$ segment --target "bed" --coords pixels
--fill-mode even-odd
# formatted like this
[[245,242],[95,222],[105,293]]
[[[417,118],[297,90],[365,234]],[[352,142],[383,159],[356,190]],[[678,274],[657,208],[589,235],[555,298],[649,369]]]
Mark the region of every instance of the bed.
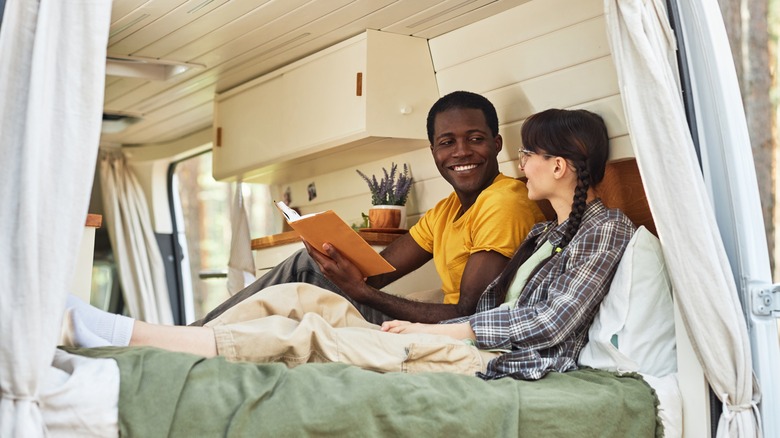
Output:
[[441,373],[406,374],[398,373],[381,374],[342,364],[306,364],[290,369],[281,364],[230,363],[219,357],[210,359],[151,348],[125,348],[107,347],[94,349],[68,349],[69,353],[95,358],[109,358],[115,361],[119,369],[118,426],[120,436],[135,437],[176,436],[286,436],[360,437],[369,436],[433,436],[658,437],[663,436],[663,427],[657,416],[658,401],[652,388],[636,373],[623,374],[587,368],[565,373],[551,373],[539,381],[504,379],[485,381],[473,377]]

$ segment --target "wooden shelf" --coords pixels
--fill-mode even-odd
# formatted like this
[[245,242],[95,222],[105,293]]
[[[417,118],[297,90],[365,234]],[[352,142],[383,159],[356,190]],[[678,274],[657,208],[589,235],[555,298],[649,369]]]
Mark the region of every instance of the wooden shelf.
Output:
[[[286,244],[299,242],[300,238],[296,231],[290,231],[277,234],[254,239],[250,242],[252,250],[258,250],[282,245]],[[360,231],[359,233],[364,240],[371,245],[388,245],[403,234],[392,233],[368,232]]]
[[100,228],[102,225],[102,215],[96,214],[88,214],[86,220],[86,222],[85,227]]

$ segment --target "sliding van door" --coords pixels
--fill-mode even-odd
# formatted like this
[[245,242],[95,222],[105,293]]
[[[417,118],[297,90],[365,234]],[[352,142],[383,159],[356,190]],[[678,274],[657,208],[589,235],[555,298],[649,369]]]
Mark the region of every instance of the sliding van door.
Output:
[[[681,70],[688,82],[684,93],[688,99],[691,126],[696,142],[706,185],[709,191],[719,229],[732,270],[747,324],[751,345],[753,368],[761,388],[762,398],[760,404],[764,436],[780,436],[780,419],[776,414],[780,409],[780,346],[778,342],[778,298],[772,303],[773,288],[756,177],[749,137],[735,71],[721,16],[716,1],[669,1],[673,17],[678,18],[677,33],[682,35]],[[764,304],[768,295],[770,304]]]
[[[181,280],[181,305],[184,311],[184,323],[189,323],[202,317],[209,311],[229,297],[227,286],[227,269],[232,234],[230,213],[233,196],[236,184],[217,181],[212,177],[212,155],[210,151],[173,163],[170,178],[172,216],[174,220],[174,249],[181,253],[174,255],[180,262]],[[244,183],[242,192],[249,219],[250,234],[255,238],[276,232],[271,199],[267,185]]]

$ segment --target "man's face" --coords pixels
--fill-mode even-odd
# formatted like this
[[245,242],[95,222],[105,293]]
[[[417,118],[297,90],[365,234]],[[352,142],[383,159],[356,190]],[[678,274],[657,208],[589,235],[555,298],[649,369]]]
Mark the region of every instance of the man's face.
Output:
[[464,206],[464,210],[471,206],[481,191],[490,185],[499,172],[497,156],[502,147],[502,139],[500,135],[493,137],[482,111],[477,109],[453,109],[438,114],[435,119],[433,142],[431,148],[434,160],[440,173],[452,186]]

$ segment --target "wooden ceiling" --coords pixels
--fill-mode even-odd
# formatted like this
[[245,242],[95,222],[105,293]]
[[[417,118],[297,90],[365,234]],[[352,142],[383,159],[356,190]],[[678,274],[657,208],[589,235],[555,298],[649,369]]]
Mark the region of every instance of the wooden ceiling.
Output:
[[154,80],[106,75],[104,112],[134,116],[141,119],[120,133],[104,133],[100,139],[104,143],[131,145],[167,142],[208,127],[212,121],[214,93],[222,92],[369,29],[416,36],[430,39],[523,3],[527,0],[174,0],[114,0],[107,55],[120,58],[128,57],[194,64],[194,68],[165,80]]

